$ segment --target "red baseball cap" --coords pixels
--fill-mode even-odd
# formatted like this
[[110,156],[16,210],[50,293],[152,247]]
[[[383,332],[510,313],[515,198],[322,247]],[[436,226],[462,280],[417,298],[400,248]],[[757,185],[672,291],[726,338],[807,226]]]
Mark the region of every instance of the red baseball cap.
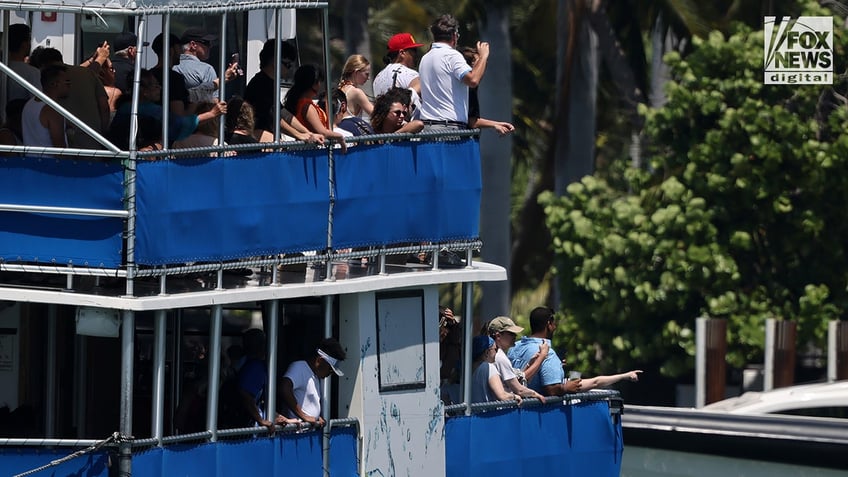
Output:
[[416,42],[410,33],[398,33],[390,38],[387,45],[389,53],[407,49],[416,48],[424,45]]

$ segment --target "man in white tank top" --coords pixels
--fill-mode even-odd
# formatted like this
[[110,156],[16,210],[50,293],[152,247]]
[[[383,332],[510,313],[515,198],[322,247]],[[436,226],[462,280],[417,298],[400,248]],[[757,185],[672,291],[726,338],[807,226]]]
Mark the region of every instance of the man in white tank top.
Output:
[[[23,144],[27,146],[46,147],[67,147],[66,127],[65,118],[54,109],[37,98],[31,98],[25,106],[22,115]],[[57,102],[69,95],[71,83],[67,75],[66,66],[59,64],[54,64],[46,67],[41,71],[41,81],[42,91],[49,97]]]

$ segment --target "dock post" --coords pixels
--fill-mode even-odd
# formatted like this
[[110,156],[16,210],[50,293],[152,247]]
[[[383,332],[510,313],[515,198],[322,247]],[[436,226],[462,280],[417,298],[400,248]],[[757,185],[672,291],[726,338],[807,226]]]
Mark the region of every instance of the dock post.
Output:
[[848,321],[832,320],[828,324],[827,361],[827,381],[832,382],[838,380],[848,379]]
[[792,321],[769,318],[766,322],[765,361],[764,392],[775,388],[790,386],[794,383],[795,359],[796,323]]
[[726,328],[726,320],[703,317],[696,319],[696,407],[702,407],[708,404],[724,399],[726,375],[726,353],[727,349]]

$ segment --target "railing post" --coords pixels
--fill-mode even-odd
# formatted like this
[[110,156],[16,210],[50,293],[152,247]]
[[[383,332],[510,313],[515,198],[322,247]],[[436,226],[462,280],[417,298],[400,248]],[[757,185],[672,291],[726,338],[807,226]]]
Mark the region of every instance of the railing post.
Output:
[[212,319],[210,324],[209,339],[209,346],[207,351],[208,361],[207,412],[207,428],[211,433],[211,442],[217,441],[218,392],[220,380],[221,335],[222,331],[223,313],[223,305],[213,305],[212,310]]
[[470,415],[471,411],[471,373],[472,359],[471,354],[472,336],[474,335],[473,324],[473,284],[467,282],[462,284],[464,311],[465,315],[463,319],[464,326],[463,347],[462,351],[463,363],[461,377],[461,383],[463,392],[462,398],[466,405],[465,415]]
[[125,310],[122,317],[121,330],[121,378],[120,401],[120,418],[119,427],[120,431],[118,469],[118,475],[132,476],[131,442],[128,440],[132,438],[133,406],[134,348],[135,317],[133,311]]
[[166,310],[156,310],[154,317],[154,358],[152,418],[151,427],[153,431],[153,436],[160,445],[164,434],[164,413],[165,391],[165,371],[166,337],[167,331]]

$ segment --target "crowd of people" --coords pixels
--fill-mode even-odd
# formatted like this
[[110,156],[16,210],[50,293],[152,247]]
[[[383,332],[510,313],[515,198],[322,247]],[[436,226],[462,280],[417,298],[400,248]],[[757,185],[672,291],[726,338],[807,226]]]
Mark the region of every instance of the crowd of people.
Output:
[[[418,43],[410,33],[397,33],[387,41],[386,65],[373,79],[373,98],[363,88],[371,76],[371,63],[362,55],[349,56],[331,95],[333,118],[326,116],[326,73],[316,64],[297,65],[298,53],[292,42],[269,39],[259,53],[260,69],[248,82],[242,95],[218,98],[222,82],[230,82],[243,73],[236,56],[220,76],[207,60],[218,36],[198,28],[188,28],[180,36],[159,34],[150,45],[158,61],[152,69],[142,69],[139,90],[141,120],[135,140],[136,149],[145,150],[218,145],[218,123],[225,114],[225,143],[273,142],[278,127],[281,141],[334,142],[346,151],[346,137],[377,134],[410,133],[438,129],[492,128],[502,135],[515,130],[510,123],[480,118],[476,89],[485,74],[490,45],[478,41],[476,47],[457,50],[459,27],[456,18],[443,14],[430,25],[433,42],[428,52],[422,56],[423,43]],[[81,65],[65,64],[58,49],[40,46],[32,50],[32,32],[26,24],[16,24],[9,26],[9,66],[27,82],[81,120],[74,125],[49,104],[36,97],[26,87],[10,79],[7,89],[6,120],[0,132],[0,144],[83,149],[103,149],[98,134],[125,150],[130,146],[130,101],[133,96],[135,63],[144,44],[132,33],[120,33],[111,43],[103,41]],[[293,85],[281,99],[279,117],[275,100],[276,77],[293,78]],[[163,107],[168,107],[167,143],[162,135]],[[161,98],[166,67],[169,98]],[[162,65],[167,47],[170,65]],[[276,64],[278,46],[281,62]]]
[[[558,396],[611,386],[621,381],[638,381],[641,370],[632,370],[624,373],[583,378],[582,373],[573,371],[566,377],[567,360],[560,358],[552,348],[551,340],[557,327],[556,314],[548,307],[536,307],[530,314],[530,334],[518,339],[524,328],[516,325],[509,317],[499,316],[486,323],[479,334],[472,339],[471,357],[472,363],[471,390],[471,402],[508,401],[513,400],[520,404],[525,398],[534,398],[544,402],[546,397]],[[450,309],[442,307],[440,311],[440,344],[442,399],[447,403],[459,402],[457,386],[461,361],[462,331],[459,322]]]

